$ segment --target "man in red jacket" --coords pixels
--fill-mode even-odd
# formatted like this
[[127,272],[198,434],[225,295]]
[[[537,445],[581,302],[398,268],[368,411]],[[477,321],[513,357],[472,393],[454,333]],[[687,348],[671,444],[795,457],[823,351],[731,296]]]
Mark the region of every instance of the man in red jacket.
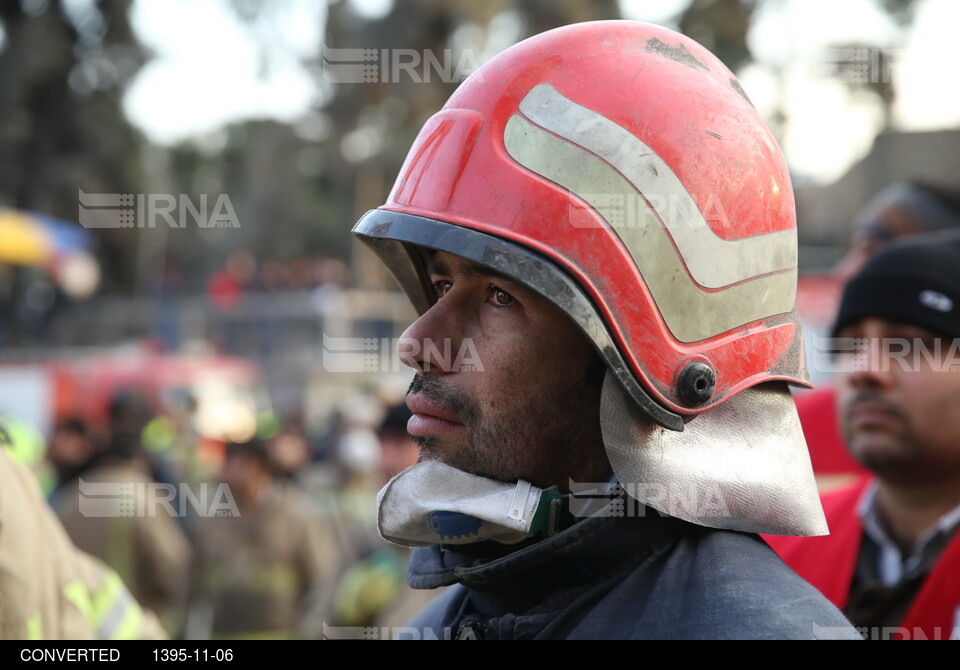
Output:
[[960,235],[954,232],[919,236],[891,245],[867,263],[845,288],[835,328],[838,413],[849,452],[872,474],[852,487],[825,495],[823,504],[832,535],[818,539],[772,537],[767,540],[793,568],[839,606],[866,637],[874,639],[960,639],[960,369]]
[[[842,288],[863,266],[865,262],[888,244],[898,239],[920,234],[960,229],[960,188],[918,178],[894,183],[873,196],[859,211],[852,222],[849,252],[838,262],[829,275],[800,275],[801,292],[808,291],[832,305],[816,308],[832,312],[825,319],[833,319]],[[811,461],[821,492],[849,485],[866,471],[849,454],[845,447],[836,411],[836,388],[832,379],[814,390],[796,393],[795,397],[797,408],[810,451]],[[807,325],[820,335],[831,323],[822,323],[816,314],[800,308],[800,312]],[[827,288],[826,282],[833,280],[835,288]]]

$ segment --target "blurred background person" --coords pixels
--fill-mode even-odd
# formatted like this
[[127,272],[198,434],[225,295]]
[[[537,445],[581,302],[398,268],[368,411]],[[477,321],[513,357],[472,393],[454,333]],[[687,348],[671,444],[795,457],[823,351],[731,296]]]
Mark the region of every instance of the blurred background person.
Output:
[[56,498],[61,488],[73,481],[94,456],[95,446],[86,424],[83,420],[75,417],[63,420],[55,428],[50,438],[47,449],[46,457],[53,467],[56,478],[56,485],[50,497]]
[[869,200],[856,216],[852,224],[849,251],[833,270],[845,283],[859,272],[865,263],[889,243],[899,238],[921,233],[960,228],[960,187],[953,186],[922,179],[915,179],[892,184],[882,190]]
[[383,485],[406,468],[416,463],[419,457],[419,449],[407,431],[407,424],[412,414],[404,401],[391,406],[387,409],[386,414],[377,431],[380,447],[380,474]]
[[946,639],[960,637],[960,456],[960,271],[960,230],[915,236],[889,246],[867,261],[846,287],[832,333],[847,341],[837,355],[837,407],[850,453],[870,474],[855,484],[823,495],[823,506],[832,534],[821,538],[768,537],[768,541],[790,566],[824,593],[871,639]]
[[315,627],[307,618],[322,610],[339,568],[336,542],[331,532],[293,487],[278,487],[271,469],[267,448],[261,440],[227,444],[220,480],[227,486],[236,508],[235,515],[200,518],[194,538],[196,550],[187,636],[191,638],[288,639],[306,636]]
[[[102,560],[117,572],[142,607],[155,613],[170,634],[178,635],[183,623],[189,577],[191,546],[178,520],[179,508],[176,496],[176,487],[168,483],[161,484],[153,477],[151,462],[140,441],[140,433],[151,417],[148,402],[138,393],[126,391],[118,394],[111,403],[109,432],[104,445],[90,451],[86,461],[72,467],[70,479],[63,481],[51,502],[73,543],[81,549]],[[94,507],[94,494],[106,491],[115,505],[103,508]],[[87,444],[75,435],[71,438],[81,445]]]
[[[331,622],[333,626],[360,627],[370,626],[396,628],[403,627],[443,590],[412,589],[406,582],[406,568],[409,557],[409,548],[386,542],[378,535],[375,519],[363,528],[364,533],[357,533],[354,539],[356,559],[345,571],[339,582],[334,601]],[[420,450],[407,431],[407,423],[412,414],[403,401],[388,407],[377,432],[380,447],[379,476],[382,484],[417,462]],[[328,629],[328,636],[336,638],[336,633]]]
[[300,478],[304,470],[310,463],[313,456],[311,447],[300,416],[288,416],[284,420],[277,433],[266,441],[270,464],[277,479],[284,483],[290,483],[296,486],[301,486]]
[[[898,239],[921,233],[960,228],[960,188],[924,180],[911,180],[895,183],[880,191],[863,206],[853,221],[848,252],[835,266],[832,272],[839,288],[860,271],[865,263],[888,244]],[[832,379],[827,378],[815,391],[800,391],[795,393],[797,407],[821,490],[828,490],[847,484],[866,471],[849,454],[844,444],[836,408],[836,389]]]
[[166,411],[153,416],[146,424],[141,432],[141,439],[150,456],[155,475],[159,480],[196,486],[205,481],[210,474],[209,466],[204,462],[200,447],[202,438],[196,427],[198,403],[194,395],[187,390],[177,389],[167,394]]

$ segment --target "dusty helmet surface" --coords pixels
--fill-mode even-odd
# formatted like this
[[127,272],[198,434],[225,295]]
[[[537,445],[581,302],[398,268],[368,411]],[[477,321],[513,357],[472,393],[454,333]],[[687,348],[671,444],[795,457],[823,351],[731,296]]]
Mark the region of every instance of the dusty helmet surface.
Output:
[[450,252],[485,264],[541,292],[579,323],[637,402],[661,425],[682,430],[682,415],[695,415],[760,382],[776,378],[805,385],[801,340],[794,311],[797,257],[795,208],[789,176],[777,144],[735,78],[714,56],[690,39],[664,28],[630,21],[602,21],[563,27],[528,39],[498,55],[469,77],[420,132],[385,205],[362,218],[353,231],[377,250],[421,312],[435,300],[416,253],[387,245],[390,241]]

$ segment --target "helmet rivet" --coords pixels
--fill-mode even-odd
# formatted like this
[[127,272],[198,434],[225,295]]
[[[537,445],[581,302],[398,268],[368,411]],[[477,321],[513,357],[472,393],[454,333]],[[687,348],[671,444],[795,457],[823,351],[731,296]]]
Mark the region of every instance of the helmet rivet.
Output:
[[678,394],[681,400],[688,406],[701,406],[711,399],[715,388],[716,378],[714,370],[704,362],[698,361],[686,366],[679,375],[678,384]]

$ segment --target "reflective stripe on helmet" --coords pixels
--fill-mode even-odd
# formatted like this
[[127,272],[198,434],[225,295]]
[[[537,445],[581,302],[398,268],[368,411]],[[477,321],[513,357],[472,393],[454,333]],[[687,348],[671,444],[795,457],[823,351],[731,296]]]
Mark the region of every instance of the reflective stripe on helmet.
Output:
[[[561,185],[591,205],[621,239],[641,273],[671,333],[682,342],[700,341],[761,318],[792,311],[795,299],[796,271],[795,231],[790,230],[731,241],[722,240],[713,233],[681,183],[650,148],[618,125],[564,98],[549,85],[536,86],[519,106],[524,113],[545,124],[550,133],[518,115],[511,116],[504,131],[504,144],[509,154],[528,169]],[[689,201],[687,218],[679,221],[657,216],[645,198],[636,197],[639,192],[682,193]],[[622,209],[629,202],[640,218],[621,225],[614,208]],[[733,285],[718,291],[706,291],[690,278],[699,270],[710,284]],[[648,168],[638,158],[624,153],[625,146],[644,155]],[[639,178],[641,171],[658,174],[648,179]],[[773,251],[787,247],[794,252],[777,254]],[[533,95],[534,102],[524,105]]]
[[[744,282],[719,291],[704,291],[691,281],[667,234],[644,201],[640,200],[644,224],[617,231],[633,257],[671,333],[682,342],[700,341],[758,319],[788,312],[793,308],[796,272],[779,273]],[[616,171],[587,151],[555,137],[518,116],[513,116],[507,124],[504,140],[510,155],[527,168],[563,186],[592,205],[606,220],[608,204],[598,201],[597,195],[614,194],[629,197],[636,194],[633,187]]]
[[[534,123],[598,156],[621,173],[628,183],[648,201],[669,233],[693,279],[705,288],[720,288],[771,273],[797,268],[796,230],[791,229],[768,233],[735,240],[726,240],[718,236],[708,224],[693,197],[667,163],[648,145],[624,128],[609,119],[566,98],[550,85],[542,84],[533,88],[519,104],[520,111]],[[628,226],[617,230],[622,237],[636,228]],[[632,252],[634,248],[629,239],[623,239]]]

